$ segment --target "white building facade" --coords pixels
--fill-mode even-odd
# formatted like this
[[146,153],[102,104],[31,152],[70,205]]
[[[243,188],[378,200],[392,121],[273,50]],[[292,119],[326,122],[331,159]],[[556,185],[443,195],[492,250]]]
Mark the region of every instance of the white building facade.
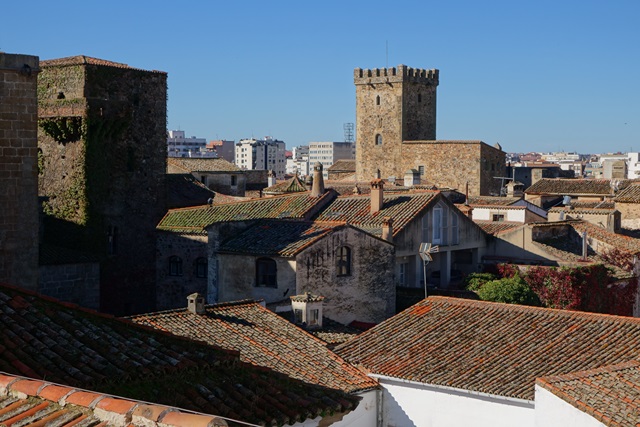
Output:
[[310,172],[309,151],[309,146],[300,146],[292,148],[292,157],[287,159],[286,173],[292,175],[297,173],[298,175],[303,177],[308,176]]
[[326,180],[328,176],[328,169],[332,164],[338,160],[344,160],[355,159],[355,143],[347,142],[311,142],[309,145],[309,164],[314,164],[319,161],[323,166],[323,176]]
[[198,138],[194,136],[187,138],[185,136],[185,132],[178,130],[169,130],[167,137],[167,151],[168,157],[183,157],[206,158],[211,158],[216,156],[215,152],[208,151],[206,147],[207,143],[206,138]]
[[235,151],[235,164],[242,169],[247,170],[273,170],[278,179],[283,179],[286,172],[286,166],[285,143],[281,141],[268,136],[261,140],[255,139],[242,139],[236,144]]

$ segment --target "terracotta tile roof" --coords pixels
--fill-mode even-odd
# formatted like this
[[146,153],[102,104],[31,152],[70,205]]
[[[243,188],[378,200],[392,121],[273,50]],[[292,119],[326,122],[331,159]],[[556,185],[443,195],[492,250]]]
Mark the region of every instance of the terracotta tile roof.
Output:
[[167,206],[170,208],[179,208],[206,204],[208,199],[215,197],[216,193],[211,190],[190,174],[186,173],[182,174],[166,174],[166,188]]
[[473,220],[486,234],[494,235],[513,230],[524,225],[524,224],[519,222],[503,221]]
[[304,192],[308,191],[307,185],[303,183],[298,176],[299,175],[294,175],[291,179],[281,182],[269,187],[265,188],[263,191],[264,194],[270,194],[274,195],[281,194],[287,194]]
[[204,172],[238,172],[242,171],[239,167],[222,158],[190,158],[168,157],[167,160],[167,173],[181,173]]
[[468,205],[473,206],[508,206],[513,204],[517,202],[523,198],[519,197],[508,197],[486,196],[470,196],[468,199]]
[[125,427],[159,427],[166,426],[168,422],[177,427],[187,427],[195,425],[228,426],[227,421],[215,416],[191,413],[177,408],[163,406],[97,393],[53,383],[9,375],[0,374],[0,425],[18,425],[24,427],[35,426],[102,426]]
[[551,392],[576,408],[590,415],[608,427],[637,427],[640,423],[640,362],[636,360],[595,369],[575,372],[568,374],[537,379],[536,384]]
[[617,193],[616,197],[614,199],[616,203],[640,203],[640,185],[631,185]]
[[533,400],[535,379],[543,376],[565,374],[578,370],[591,369],[640,358],[640,319],[635,318],[569,311],[442,297],[429,297],[350,341],[336,348],[336,352],[350,362],[361,365],[372,373],[424,383],[439,385],[509,397]]
[[615,202],[610,200],[596,201],[592,201],[572,200],[570,205],[577,209],[611,209],[615,208]]
[[588,236],[615,247],[621,250],[634,254],[640,253],[640,239],[616,233],[611,232],[603,228],[589,222],[580,220],[581,221],[569,221],[570,226],[580,233],[586,231]]
[[[614,196],[614,192],[612,185],[612,180],[606,179],[577,179],[555,178],[554,179],[544,178],[531,185],[524,193],[529,194],[570,195]],[[633,181],[629,180],[620,180],[618,186],[619,191],[625,188]]]
[[326,171],[333,172],[354,172],[355,174],[356,168],[356,161],[349,159],[341,159],[333,163]]
[[429,191],[388,195],[383,196],[383,208],[374,214],[370,212],[371,201],[369,196],[341,196],[335,200],[317,216],[316,221],[345,221],[349,224],[357,227],[377,236],[381,234],[383,219],[390,216],[393,220],[393,235],[397,234],[413,220],[417,218],[426,208],[441,197],[440,192]]
[[166,74],[165,72],[155,70],[151,71],[131,67],[126,64],[80,55],[75,56],[46,60],[41,60],[39,63],[41,68],[48,67],[79,65],[90,65],[103,66],[126,69],[144,71]]
[[222,253],[249,254],[267,256],[293,257],[305,248],[329,234],[332,230],[338,227],[344,227],[345,223],[328,223],[297,221],[260,220],[254,225],[243,231],[239,234],[221,243],[218,251]]
[[167,311],[136,316],[130,318],[135,322],[191,338],[202,340],[214,345],[238,351],[242,360],[259,366],[267,367],[305,382],[350,392],[360,391],[376,387],[377,382],[360,371],[326,348],[323,342],[304,331],[285,319],[252,301],[206,305],[206,313],[202,315],[194,314],[185,309]]
[[189,233],[206,233],[205,227],[217,222],[236,221],[269,218],[308,219],[320,207],[335,197],[335,193],[327,192],[320,197],[312,197],[306,193],[302,194],[279,196],[256,199],[240,202],[208,206],[169,210],[156,228],[162,230]]
[[297,419],[314,418],[321,412],[335,410],[341,412],[352,408],[357,404],[358,398],[337,390],[306,383],[274,371],[256,367],[241,361],[237,352],[223,349],[132,323],[65,304],[15,288],[0,286],[0,371],[93,390],[100,393],[106,393],[254,423],[284,424]]
[[614,208],[598,208],[600,209],[592,208],[570,207],[561,206],[563,207],[555,207],[551,208],[548,212],[555,213],[564,212],[570,215],[586,214],[591,215],[608,215],[612,214],[615,210]]

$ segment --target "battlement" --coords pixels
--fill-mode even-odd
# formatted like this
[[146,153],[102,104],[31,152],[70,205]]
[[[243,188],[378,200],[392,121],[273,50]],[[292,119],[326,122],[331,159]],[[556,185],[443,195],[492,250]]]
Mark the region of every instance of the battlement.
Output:
[[439,83],[439,70],[435,69],[419,69],[408,67],[404,65],[399,65],[396,67],[386,68],[364,69],[358,68],[354,69],[354,83],[358,85],[382,83],[392,83],[411,82],[437,86]]

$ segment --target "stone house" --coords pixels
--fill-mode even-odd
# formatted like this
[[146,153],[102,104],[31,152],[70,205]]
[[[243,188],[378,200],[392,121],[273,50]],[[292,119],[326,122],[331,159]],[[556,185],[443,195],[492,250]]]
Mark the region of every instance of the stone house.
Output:
[[289,296],[310,292],[324,297],[324,316],[346,325],[355,320],[372,323],[377,323],[395,314],[394,255],[394,245],[346,223],[275,220],[260,220],[252,223],[217,223],[208,227],[209,255],[209,264],[216,267],[211,270],[208,293],[210,300],[223,302],[249,298],[254,299],[263,299],[268,303],[280,302]]
[[519,223],[542,222],[546,221],[547,217],[547,212],[543,209],[525,200],[521,197],[504,197],[478,196],[469,198],[466,205],[471,208],[472,219],[475,221],[502,221]]
[[576,201],[585,202],[599,202],[607,200],[612,200],[617,193],[631,184],[632,180],[589,179],[566,179],[558,178],[556,179],[541,179],[536,182],[525,190],[525,200],[545,209],[561,204],[566,196],[571,203]]
[[631,185],[617,193],[614,199],[615,209],[620,212],[621,218],[621,226],[630,229],[640,229],[640,185]]
[[557,206],[548,210],[548,219],[550,222],[555,221],[559,221],[575,219],[580,219],[604,228],[615,233],[619,231],[621,227],[621,212],[615,209],[613,201],[606,200],[599,202],[584,202],[578,201],[562,206]]
[[246,190],[246,176],[240,168],[233,164],[222,158],[189,158],[167,157],[167,174],[177,174],[188,173],[192,175],[208,188],[212,190],[226,195],[244,197]]
[[356,88],[356,181],[369,180],[375,177],[389,179],[402,178],[407,170],[416,169],[422,177],[437,186],[462,189],[468,182],[470,193],[474,195],[501,194],[500,181],[493,178],[505,175],[505,153],[499,145],[492,147],[481,141],[449,141],[436,139],[436,93],[439,82],[439,70],[416,69],[402,65],[392,68],[354,70],[354,81]]
[[[480,427],[543,426],[634,426],[640,416],[640,409],[637,405],[640,349],[636,338],[640,332],[640,319],[633,318],[441,297],[430,297],[339,346],[334,350],[346,360],[360,366],[379,381],[382,391],[381,424],[386,426],[471,425]],[[566,403],[560,408],[560,402],[548,400],[541,387]]]
[[408,191],[388,194],[384,189],[385,183],[379,179],[371,182],[370,194],[342,196],[337,198],[315,218],[320,221],[342,221],[378,236],[390,236],[396,247],[396,285],[408,287],[424,287],[424,266],[418,252],[422,242],[429,243],[439,248],[439,252],[431,254],[433,260],[427,264],[427,283],[441,287],[448,287],[451,281],[461,280],[461,275],[478,271],[486,242],[486,236],[479,227],[438,191]]

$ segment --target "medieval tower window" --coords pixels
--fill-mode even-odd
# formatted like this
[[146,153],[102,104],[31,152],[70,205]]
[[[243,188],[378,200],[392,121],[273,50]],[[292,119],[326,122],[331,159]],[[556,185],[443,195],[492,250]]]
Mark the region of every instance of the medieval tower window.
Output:
[[338,248],[337,253],[336,268],[337,266],[337,276],[349,276],[351,273],[351,250],[348,246],[343,246]]
[[200,257],[196,259],[195,264],[195,273],[196,277],[201,278],[206,278],[207,276],[207,262],[206,258],[202,257]]
[[376,134],[375,140],[375,144],[378,145],[382,145],[382,135],[380,134]]
[[182,268],[182,260],[180,257],[176,256],[171,256],[169,259],[169,275],[172,276],[182,276],[183,273]]
[[422,176],[424,176],[425,172],[425,167],[423,166],[418,166],[419,175]]
[[380,105],[380,96],[378,96],[380,95],[376,96],[376,105]]
[[258,258],[256,261],[256,286],[261,287],[270,287],[277,288],[277,266],[275,260],[268,258]]

